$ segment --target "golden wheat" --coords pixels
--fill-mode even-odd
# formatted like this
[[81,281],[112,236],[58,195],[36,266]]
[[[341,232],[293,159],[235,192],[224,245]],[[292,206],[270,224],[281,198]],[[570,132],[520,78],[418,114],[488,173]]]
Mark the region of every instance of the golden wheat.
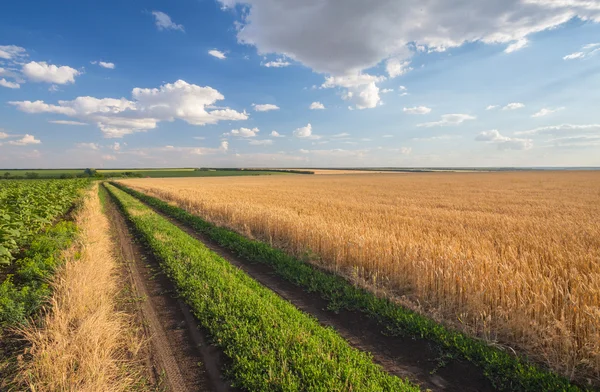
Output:
[[379,292],[385,292],[440,320],[490,341],[503,343],[534,356],[569,378],[600,377],[600,172],[523,172],[519,173],[448,173],[322,176],[298,176],[174,179],[144,179],[123,181],[126,185],[176,204],[217,224],[230,227],[246,235],[268,241],[300,256],[313,255],[310,261],[350,278]]
[[19,377],[21,382],[33,391],[60,391],[103,392],[129,391],[140,379],[131,362],[141,345],[139,338],[130,326],[130,318],[117,310],[119,287],[118,266],[113,254],[114,245],[110,237],[108,218],[102,213],[97,184],[89,193],[76,217],[79,234],[77,243],[65,252],[66,263],[57,273],[52,283],[54,292],[40,327],[32,325],[23,331],[24,338],[30,345],[28,360],[24,363]]

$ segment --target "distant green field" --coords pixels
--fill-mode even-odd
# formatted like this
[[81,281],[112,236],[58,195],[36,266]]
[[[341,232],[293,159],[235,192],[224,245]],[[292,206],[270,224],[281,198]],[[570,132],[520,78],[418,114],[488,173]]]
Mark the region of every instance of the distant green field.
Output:
[[97,172],[102,173],[112,173],[133,172],[166,172],[164,171],[173,172],[185,172],[194,171],[194,168],[160,168],[156,169],[97,169]]
[[0,176],[4,176],[6,172],[13,176],[25,176],[26,173],[32,173],[30,172],[36,173],[40,176],[48,176],[46,177],[55,176],[59,176],[62,174],[70,174],[75,175],[84,173],[84,169],[28,169],[10,170],[0,169]]
[[[108,177],[113,176],[120,176],[124,173],[133,173],[137,176],[158,178],[159,177],[204,177],[227,176],[275,175],[290,174],[285,172],[275,171],[249,170],[195,170],[192,168],[175,168],[173,169],[97,169],[98,173]],[[12,177],[26,177],[26,173],[35,173],[41,178],[57,178],[65,174],[73,176],[84,174],[84,169],[34,169],[4,170],[0,169],[0,178],[4,178],[6,172]]]
[[[136,175],[140,175],[144,177],[199,177],[235,176],[269,175],[284,175],[289,173],[274,171],[235,170],[225,170],[203,171],[181,170],[176,169],[174,170],[142,170],[134,171]],[[119,173],[133,171],[131,170],[125,170],[117,172],[109,172],[113,175]],[[107,174],[101,171],[99,171],[100,173]]]

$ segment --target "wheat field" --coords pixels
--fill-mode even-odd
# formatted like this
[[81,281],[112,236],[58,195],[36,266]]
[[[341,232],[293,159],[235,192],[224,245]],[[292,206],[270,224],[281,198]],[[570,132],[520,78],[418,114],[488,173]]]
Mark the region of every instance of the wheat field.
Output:
[[440,321],[487,340],[533,356],[563,375],[579,380],[600,378],[600,172],[517,172],[513,173],[432,173],[216,178],[135,179],[121,181],[128,186],[173,203],[214,223],[232,228],[248,236],[269,242],[380,293],[391,297]]

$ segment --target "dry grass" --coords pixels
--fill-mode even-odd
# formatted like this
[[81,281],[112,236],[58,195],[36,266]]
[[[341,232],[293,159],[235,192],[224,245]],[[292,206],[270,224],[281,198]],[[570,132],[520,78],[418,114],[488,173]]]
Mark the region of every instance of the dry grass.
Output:
[[118,265],[113,255],[113,244],[110,237],[108,219],[102,211],[96,184],[88,194],[82,208],[77,214],[76,223],[80,230],[77,242],[65,255],[67,262],[57,273],[53,283],[54,294],[40,326],[30,326],[23,333],[31,347],[20,374],[21,383],[33,391],[108,391],[128,391],[140,380],[130,365],[140,346],[139,340],[131,329],[129,317],[117,310],[119,289]]
[[600,377],[600,172],[531,172],[527,173],[465,173],[377,175],[309,176],[179,179],[143,179],[122,181],[128,186],[172,202],[215,223],[227,226],[247,235],[269,241],[298,255],[317,255],[311,261],[377,290],[383,290],[448,323],[490,341],[503,343],[532,354],[566,376],[578,379]]

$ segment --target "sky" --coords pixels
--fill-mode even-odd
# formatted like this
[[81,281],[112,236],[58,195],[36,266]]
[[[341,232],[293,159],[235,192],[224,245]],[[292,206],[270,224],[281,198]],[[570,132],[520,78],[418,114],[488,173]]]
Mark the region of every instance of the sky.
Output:
[[259,167],[413,167],[600,166],[600,0],[165,0],[81,2],[21,0],[0,12],[0,168]]

